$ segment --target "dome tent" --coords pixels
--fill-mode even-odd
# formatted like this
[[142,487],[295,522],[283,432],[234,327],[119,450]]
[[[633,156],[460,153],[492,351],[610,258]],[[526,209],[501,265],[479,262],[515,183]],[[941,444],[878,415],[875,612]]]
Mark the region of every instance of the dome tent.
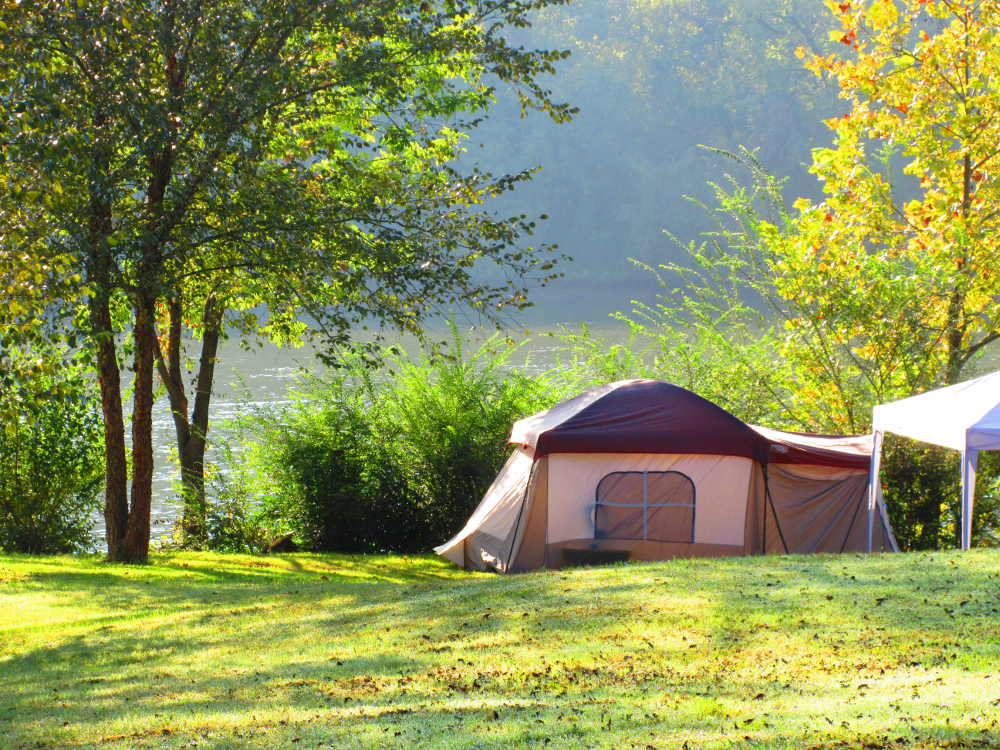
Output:
[[[614,559],[655,560],[681,556],[716,556],[788,552],[863,551],[866,547],[866,492],[872,437],[840,437],[797,434],[749,426],[716,405],[681,387],[655,380],[625,380],[599,387],[515,423],[509,441],[515,449],[462,531],[434,551],[466,568],[510,572]],[[874,536],[879,547],[896,548],[883,509]]]

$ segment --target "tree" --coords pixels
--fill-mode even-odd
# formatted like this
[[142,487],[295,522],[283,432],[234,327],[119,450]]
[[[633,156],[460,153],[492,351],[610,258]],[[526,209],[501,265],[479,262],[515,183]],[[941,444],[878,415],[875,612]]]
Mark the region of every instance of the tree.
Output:
[[[242,328],[291,337],[312,326],[333,342],[345,342],[351,325],[368,318],[414,328],[433,305],[464,298],[487,311],[524,303],[527,281],[550,277],[551,260],[518,243],[533,226],[524,216],[498,220],[476,206],[527,176],[460,175],[448,164],[461,147],[461,131],[475,124],[493,99],[492,79],[511,84],[525,109],[538,108],[560,121],[572,113],[535,82],[563,54],[514,47],[502,36],[507,28],[526,26],[528,13],[552,0],[333,1],[215,0],[205,2],[118,0],[100,4],[46,0],[27,9],[13,0],[0,3],[0,167],[4,176],[0,213],[20,231],[4,238],[2,251],[16,276],[26,267],[68,258],[68,272],[81,276],[87,335],[100,385],[104,428],[106,481],[105,521],[109,560],[143,561],[148,552],[152,470],[151,413],[156,368],[167,386],[176,422],[189,487],[196,493],[205,436],[216,341],[233,318]],[[204,350],[191,416],[179,366],[183,327],[201,332]],[[128,491],[121,355],[133,358],[131,496]],[[75,311],[75,298],[46,296],[52,320]],[[481,260],[501,269],[491,277],[475,271]],[[157,322],[168,328],[161,342]]]
[[[814,150],[812,170],[824,186],[823,202],[797,201],[798,214],[783,232],[771,231],[771,244],[786,262],[777,281],[784,296],[811,299],[828,339],[842,345],[879,400],[961,380],[970,362],[1000,338],[1000,181],[996,164],[1000,155],[1000,35],[1000,4],[975,0],[829,2],[840,27],[830,34],[851,52],[824,56],[799,51],[809,68],[836,81],[851,108],[842,116],[827,123],[835,135],[832,148]],[[931,493],[917,511],[923,528],[938,533],[942,514],[941,493]]]
[[[830,34],[852,51],[847,55],[814,56],[800,50],[812,71],[835,79],[851,109],[827,124],[835,134],[832,148],[814,150],[812,170],[822,182],[826,196],[822,202],[798,201],[794,223],[773,242],[788,263],[783,282],[785,295],[815,298],[830,333],[852,343],[851,351],[866,370],[879,372],[882,388],[955,383],[974,356],[1000,337],[1000,172],[996,169],[1000,151],[1000,36],[1000,5],[976,0],[829,3],[841,27]],[[917,370],[899,378],[915,351],[932,354]]]
[[805,427],[859,431],[867,428],[872,403],[958,380],[969,363],[1000,337],[1000,288],[995,271],[1000,264],[1000,182],[995,175],[1000,143],[1000,45],[996,31],[1000,8],[997,4],[874,0],[830,4],[840,28],[830,35],[845,44],[845,54],[817,55],[798,50],[811,69],[836,81],[851,108],[826,123],[835,135],[832,147],[814,149],[811,170],[823,185],[823,200],[799,199],[788,209],[780,181],[769,176],[749,152],[734,156],[752,171],[749,188],[738,179],[716,187],[720,224],[708,243],[692,247],[694,271],[675,264],[668,270],[685,277],[694,293],[683,294],[676,313],[661,307],[659,314],[697,320],[706,331],[723,319],[741,318],[758,336],[777,321],[779,327],[771,330],[783,361],[794,367],[767,373],[787,420]]

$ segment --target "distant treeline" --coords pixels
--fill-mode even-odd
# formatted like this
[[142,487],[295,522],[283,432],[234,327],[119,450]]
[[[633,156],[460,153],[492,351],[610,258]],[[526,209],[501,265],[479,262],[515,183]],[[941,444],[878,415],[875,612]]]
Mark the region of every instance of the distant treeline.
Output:
[[679,258],[674,244],[661,231],[666,228],[682,239],[692,239],[709,225],[705,214],[684,197],[709,197],[708,181],[721,179],[728,165],[716,155],[698,148],[699,144],[734,149],[741,145],[760,149],[760,160],[774,174],[789,177],[788,196],[816,195],[819,186],[804,168],[812,148],[830,142],[822,120],[843,109],[831,87],[806,71],[793,52],[800,46],[819,51],[836,44],[828,41],[831,18],[822,4],[811,0],[581,0],[543,12],[524,40],[526,45],[567,49],[573,52],[549,83],[556,97],[581,108],[573,122],[559,127],[540,117],[517,118],[516,105],[504,100],[470,142],[469,156],[496,170],[541,165],[535,180],[509,196],[502,209],[550,217],[539,226],[538,240],[556,243],[575,260],[563,268],[567,278],[534,296],[542,314],[597,319],[607,311],[621,309],[629,294],[656,287],[653,279],[627,262],[631,256],[653,264]]

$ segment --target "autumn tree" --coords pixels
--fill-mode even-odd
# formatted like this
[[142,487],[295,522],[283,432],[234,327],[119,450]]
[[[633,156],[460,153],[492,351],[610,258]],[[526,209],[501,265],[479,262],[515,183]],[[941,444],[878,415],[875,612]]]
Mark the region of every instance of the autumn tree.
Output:
[[880,1],[828,3],[840,27],[830,34],[844,45],[844,53],[821,56],[800,51],[810,69],[837,82],[850,109],[826,123],[835,134],[832,147],[814,150],[811,170],[823,184],[823,201],[797,201],[794,221],[772,241],[784,264],[777,280],[785,295],[815,298],[823,324],[873,378],[880,394],[912,392],[916,388],[957,382],[973,357],[1000,337],[1000,144],[1000,4],[974,1]]
[[1000,337],[1000,174],[997,169],[1000,138],[1000,5],[987,2],[874,1],[829,3],[837,27],[830,36],[843,44],[843,52],[824,55],[798,50],[812,71],[835,80],[849,106],[842,115],[825,122],[834,134],[832,146],[813,150],[811,169],[823,188],[822,200],[799,199],[787,206],[781,181],[770,176],[750,152],[729,155],[749,169],[749,184],[741,175],[715,186],[717,205],[710,209],[720,222],[705,242],[690,246],[692,262],[669,265],[667,279],[684,278],[668,303],[643,311],[679,327],[686,321],[711,338],[713,326],[726,331],[738,320],[750,345],[771,337],[782,362],[762,374],[784,422],[808,428],[862,431],[868,428],[871,404],[960,379],[970,362]]
[[[551,0],[336,1],[214,0],[210,2],[119,0],[99,4],[49,0],[26,7],[17,1],[0,3],[0,226],[18,228],[2,237],[3,269],[15,277],[57,267],[59,279],[77,278],[74,295],[47,294],[45,319],[56,322],[85,309],[84,330],[100,385],[106,456],[106,532],[109,560],[143,561],[148,553],[152,471],[151,412],[157,368],[170,396],[187,484],[197,496],[217,340],[229,324],[282,337],[301,335],[304,324],[340,343],[363,318],[414,328],[434,305],[460,299],[489,311],[524,303],[527,282],[550,275],[551,261],[520,242],[532,225],[525,217],[494,218],[479,205],[526,177],[460,174],[450,163],[461,147],[461,133],[481,117],[493,99],[493,81],[509,83],[525,108],[543,109],[559,121],[570,115],[534,79],[551,71],[561,53],[523,49],[506,42],[506,29],[527,25],[527,13]],[[181,339],[185,328],[199,332],[204,346],[191,409],[181,376]],[[132,391],[131,462],[126,461],[125,387]],[[483,262],[499,266],[499,274],[476,273]],[[125,356],[130,357],[131,385],[121,377]]]

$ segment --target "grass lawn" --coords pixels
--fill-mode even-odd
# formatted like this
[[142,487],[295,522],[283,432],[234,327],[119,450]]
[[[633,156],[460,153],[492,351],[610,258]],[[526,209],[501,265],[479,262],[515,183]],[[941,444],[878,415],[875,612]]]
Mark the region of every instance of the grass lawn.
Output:
[[328,748],[383,747],[470,748],[511,747],[693,748],[1000,747],[1000,549],[928,554],[754,558],[637,564],[500,577],[466,573],[432,557],[295,555],[258,558],[194,553],[156,555],[150,567],[123,567],[88,558],[0,557],[0,748]]

